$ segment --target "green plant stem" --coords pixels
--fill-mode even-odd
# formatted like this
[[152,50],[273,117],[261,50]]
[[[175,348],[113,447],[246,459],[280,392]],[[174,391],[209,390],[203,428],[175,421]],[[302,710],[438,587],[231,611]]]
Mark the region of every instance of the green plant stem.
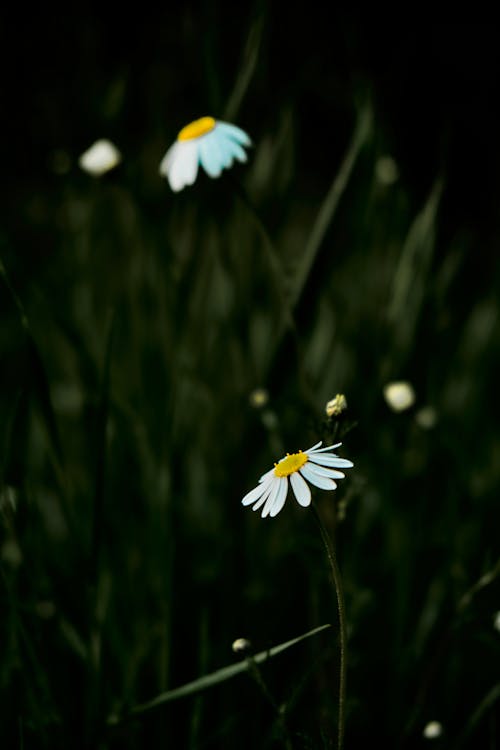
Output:
[[347,640],[347,630],[344,598],[341,575],[336,556],[334,546],[321,518],[318,510],[313,503],[312,508],[315,519],[319,527],[322,539],[324,544],[331,569],[332,577],[336,594],[340,631],[340,658],[339,681],[338,718],[338,734],[337,749],[342,750],[345,726],[346,670]]

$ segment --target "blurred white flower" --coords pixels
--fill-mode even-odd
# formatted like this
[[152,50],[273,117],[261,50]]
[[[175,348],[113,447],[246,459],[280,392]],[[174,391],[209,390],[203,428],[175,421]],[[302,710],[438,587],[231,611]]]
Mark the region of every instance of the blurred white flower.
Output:
[[103,139],[98,140],[80,156],[78,162],[81,169],[86,172],[94,176],[100,176],[114,168],[122,159],[121,154],[115,146],[109,140]]
[[425,727],[423,731],[423,736],[428,739],[434,739],[439,737],[442,733],[442,726],[440,722],[436,721],[430,721]]
[[167,178],[173,191],[177,192],[181,190],[187,185],[191,185],[196,181],[199,163],[209,176],[213,178],[220,176],[222,170],[230,167],[235,159],[241,162],[246,162],[247,156],[244,147],[251,146],[251,141],[248,135],[242,130],[234,125],[216,120],[211,117],[203,117],[185,126],[179,133],[175,142],[168,150],[161,162],[159,170],[161,174]]
[[334,416],[338,416],[347,409],[347,401],[344,394],[337,394],[334,399],[330,400],[326,405],[325,409],[327,416],[331,417]]
[[308,450],[290,454],[275,463],[274,467],[260,478],[259,485],[247,494],[242,501],[243,505],[253,505],[253,511],[257,510],[263,506],[261,516],[276,516],[284,506],[288,491],[288,477],[298,503],[304,507],[310,506],[311,500],[311,492],[306,480],[313,485],[321,489],[330,490],[337,489],[335,479],[344,478],[344,473],[336,469],[341,468],[349,468],[353,466],[352,462],[327,452],[341,445],[341,443],[321,448],[321,441]]
[[408,409],[415,403],[415,393],[411,384],[406,381],[398,381],[396,382],[392,382],[385,385],[383,391],[386,402],[393,411],[400,412]]

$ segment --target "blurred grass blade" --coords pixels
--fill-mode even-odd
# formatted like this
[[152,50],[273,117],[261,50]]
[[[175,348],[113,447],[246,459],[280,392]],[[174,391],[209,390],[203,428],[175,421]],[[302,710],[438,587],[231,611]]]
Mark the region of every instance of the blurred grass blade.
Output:
[[333,218],[340,200],[346,188],[360,152],[371,132],[372,112],[370,103],[366,102],[360,110],[352,140],[338,172],[320,208],[308,240],[292,285],[290,296],[292,308],[296,306],[300,298],[327,230]]
[[241,65],[238,76],[224,111],[224,119],[231,122],[235,119],[256,68],[259,57],[264,23],[264,19],[261,15],[254,23],[249,33],[247,42],[244,53],[244,59]]
[[[249,669],[250,662],[262,663],[304,640],[325,630],[332,626],[327,624],[318,627],[298,637],[255,655],[250,659],[246,659],[235,664],[225,667],[172,690],[166,691],[147,703],[141,704],[132,709],[131,714],[136,715],[176,699],[190,695],[225,681]],[[119,722],[117,717],[113,716],[108,719],[108,723],[113,724]]]
[[33,385],[35,396],[41,411],[46,429],[58,462],[61,466],[63,457],[62,446],[57,425],[55,414],[52,404],[48,382],[42,358],[30,328],[26,312],[22,303],[12,285],[2,261],[0,259],[0,275],[7,289],[19,316],[20,323],[25,333],[27,342],[30,367],[29,378]]
[[96,432],[96,466],[92,541],[92,571],[91,576],[93,583],[97,581],[100,554],[101,550],[104,519],[103,514],[105,477],[107,453],[107,430],[109,411],[110,380],[111,360],[115,323],[115,314],[112,310],[108,329],[98,409]]
[[426,281],[429,271],[435,243],[436,218],[444,183],[439,178],[433,187],[425,205],[413,221],[402,249],[398,264],[395,271],[388,311],[389,320],[393,323],[396,342],[399,346],[411,345],[415,326],[426,289]]
[[459,748],[464,747],[466,742],[468,742],[475,729],[483,718],[484,714],[490,710],[500,698],[500,683],[496,683],[481,701],[469,719],[464,729],[455,746],[456,750]]

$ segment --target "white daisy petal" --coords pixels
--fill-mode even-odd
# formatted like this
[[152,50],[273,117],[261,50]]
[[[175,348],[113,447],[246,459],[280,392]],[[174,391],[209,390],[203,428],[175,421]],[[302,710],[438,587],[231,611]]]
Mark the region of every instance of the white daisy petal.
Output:
[[219,152],[219,157],[223,168],[229,168],[232,164],[234,160],[232,145],[232,141],[224,136],[224,134],[217,133],[217,145]]
[[181,145],[176,141],[167,151],[160,164],[159,170],[160,174],[166,177],[168,176],[168,172],[176,153],[178,149]]
[[313,454],[308,456],[308,460],[313,463],[325,466],[339,468],[343,467],[348,468],[352,467],[353,463],[347,459],[343,459],[337,456],[329,456],[325,454],[321,454],[317,456]]
[[241,501],[243,505],[250,505],[261,497],[261,495],[265,493],[269,487],[270,482],[265,482],[267,483],[260,484],[251,491],[245,495],[245,496]]
[[299,472],[295,472],[290,475],[291,485],[297,501],[301,506],[306,507],[310,505],[311,501],[311,492],[309,487]]
[[288,479],[285,477],[280,479],[280,486],[279,491],[275,500],[269,513],[270,517],[275,517],[282,509],[285,503],[288,491]]
[[252,142],[248,135],[240,128],[231,124],[222,121],[218,121],[216,126],[219,131],[223,132],[229,136],[235,141],[245,146],[250,146]]
[[283,478],[275,478],[277,479],[273,482],[272,489],[262,510],[261,517],[264,518],[269,514],[272,507],[280,491],[281,483]]
[[243,163],[247,161],[247,155],[242,146],[234,140],[228,139],[225,144],[227,149],[231,155],[231,164],[234,158]]
[[180,144],[172,158],[167,176],[171,187],[174,192],[178,192],[186,186],[191,178],[193,172],[197,170],[198,154],[198,144],[194,141],[187,141]]
[[319,488],[328,490],[332,490],[336,489],[336,484],[333,479],[328,478],[320,475],[312,471],[309,464],[305,464],[305,465],[301,467],[300,472],[309,482]]
[[261,498],[253,505],[252,510],[256,511],[262,507],[267,500],[269,496],[273,490],[274,484],[274,482],[270,482],[268,488],[263,494]]
[[215,130],[199,139],[199,149],[200,161],[203,167],[209,176],[213,178],[220,176],[223,166],[221,159],[220,150],[218,144],[218,140]]
[[308,451],[306,451],[307,454],[312,453],[310,452],[317,453],[321,453],[332,450],[342,445],[341,441],[338,443],[330,446],[326,446],[322,448],[316,449],[316,447],[314,447]]
[[259,483],[263,482],[267,477],[269,477],[274,474],[274,466],[273,469],[270,470],[261,476],[259,480]]
[[320,446],[322,445],[322,441],[319,441],[313,446],[304,452],[307,454],[308,454],[315,450]]
[[313,472],[322,476],[328,477],[334,479],[340,479],[345,477],[344,473],[337,470],[329,467],[321,466],[317,464],[310,463],[309,467]]

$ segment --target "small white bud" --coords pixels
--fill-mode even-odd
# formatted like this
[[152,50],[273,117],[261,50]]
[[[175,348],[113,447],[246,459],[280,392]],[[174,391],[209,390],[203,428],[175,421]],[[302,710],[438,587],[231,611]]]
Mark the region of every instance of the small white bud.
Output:
[[237,638],[232,644],[232,651],[235,653],[241,653],[249,650],[251,645],[250,640],[243,638]]
[[109,140],[101,139],[97,141],[79,157],[79,165],[82,170],[94,176],[100,176],[114,168],[121,160],[121,155],[117,148]]

